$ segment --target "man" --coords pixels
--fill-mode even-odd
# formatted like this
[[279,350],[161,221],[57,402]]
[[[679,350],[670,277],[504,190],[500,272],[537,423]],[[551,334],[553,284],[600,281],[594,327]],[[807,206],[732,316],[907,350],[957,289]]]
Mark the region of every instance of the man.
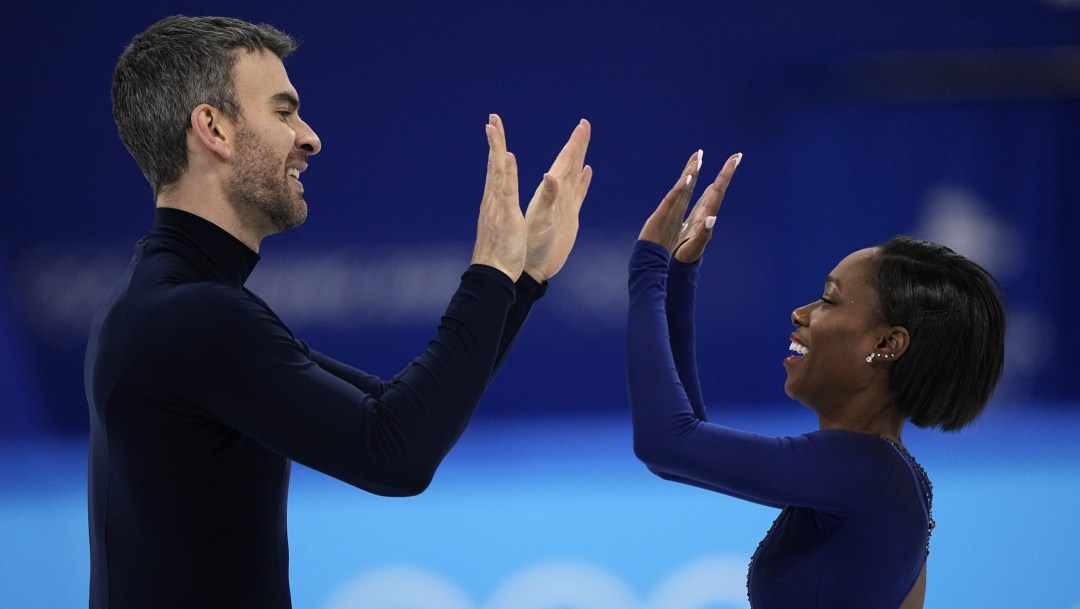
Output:
[[290,459],[382,496],[420,494],[467,423],[481,395],[507,353],[530,308],[565,261],[576,237],[578,212],[592,178],[583,162],[591,127],[583,120],[540,183],[524,217],[519,208],[515,159],[506,149],[502,122],[493,114],[486,129],[490,149],[473,258],[429,348],[394,378],[386,382],[318,353],[296,338],[270,308],[244,286],[265,236],[300,225],[308,214],[300,176],[322,144],[298,113],[300,101],[281,61],[296,47],[290,37],[271,27],[224,18],[190,18],[168,17],[134,38],[117,63],[113,85],[114,114],[122,139],[153,187],[157,207],[149,234],[138,243],[133,261],[96,316],[88,345],[85,379],[91,417],[89,514],[91,558],[90,607],[290,607],[286,514]]

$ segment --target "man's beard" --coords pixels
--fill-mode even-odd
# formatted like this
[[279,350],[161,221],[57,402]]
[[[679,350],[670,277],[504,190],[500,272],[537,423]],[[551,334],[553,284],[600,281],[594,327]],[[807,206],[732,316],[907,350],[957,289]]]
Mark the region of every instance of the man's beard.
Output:
[[227,195],[246,225],[255,228],[262,234],[269,234],[283,232],[302,224],[307,216],[307,205],[303,198],[290,187],[283,165],[276,160],[277,154],[261,142],[255,134],[243,126],[239,126],[236,133],[237,137],[232,175],[227,184]]

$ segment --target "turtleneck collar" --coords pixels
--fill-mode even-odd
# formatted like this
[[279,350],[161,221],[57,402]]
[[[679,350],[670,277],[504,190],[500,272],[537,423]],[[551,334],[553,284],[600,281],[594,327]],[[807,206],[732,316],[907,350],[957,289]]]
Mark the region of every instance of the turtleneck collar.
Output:
[[260,259],[260,255],[225,230],[201,217],[185,211],[173,208],[159,207],[155,209],[153,222],[148,236],[150,244],[156,244],[176,252],[194,265],[212,281],[242,287]]

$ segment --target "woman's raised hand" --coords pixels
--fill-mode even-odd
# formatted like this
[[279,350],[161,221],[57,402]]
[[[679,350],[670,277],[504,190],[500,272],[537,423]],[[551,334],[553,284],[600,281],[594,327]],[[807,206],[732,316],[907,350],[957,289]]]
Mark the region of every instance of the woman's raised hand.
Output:
[[742,158],[742,154],[738,153],[728,158],[714,181],[710,184],[686,217],[686,210],[701,168],[703,153],[700,149],[690,157],[679,179],[645,223],[639,235],[639,239],[654,242],[664,247],[680,262],[689,263],[699,260],[711,236],[717,213],[734,172]]

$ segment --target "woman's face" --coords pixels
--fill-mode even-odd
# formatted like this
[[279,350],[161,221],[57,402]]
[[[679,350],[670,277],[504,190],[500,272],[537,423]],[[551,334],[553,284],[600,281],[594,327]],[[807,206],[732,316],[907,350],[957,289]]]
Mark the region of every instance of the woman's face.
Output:
[[865,359],[879,347],[888,326],[880,318],[877,294],[873,282],[876,265],[876,249],[870,248],[854,252],[842,260],[826,278],[822,298],[795,310],[791,317],[796,329],[791,336],[793,355],[784,360],[787,377],[784,389],[789,396],[818,411],[833,405],[841,405],[862,393],[875,389],[874,381],[880,382],[880,376],[872,374],[874,364],[868,364]]

